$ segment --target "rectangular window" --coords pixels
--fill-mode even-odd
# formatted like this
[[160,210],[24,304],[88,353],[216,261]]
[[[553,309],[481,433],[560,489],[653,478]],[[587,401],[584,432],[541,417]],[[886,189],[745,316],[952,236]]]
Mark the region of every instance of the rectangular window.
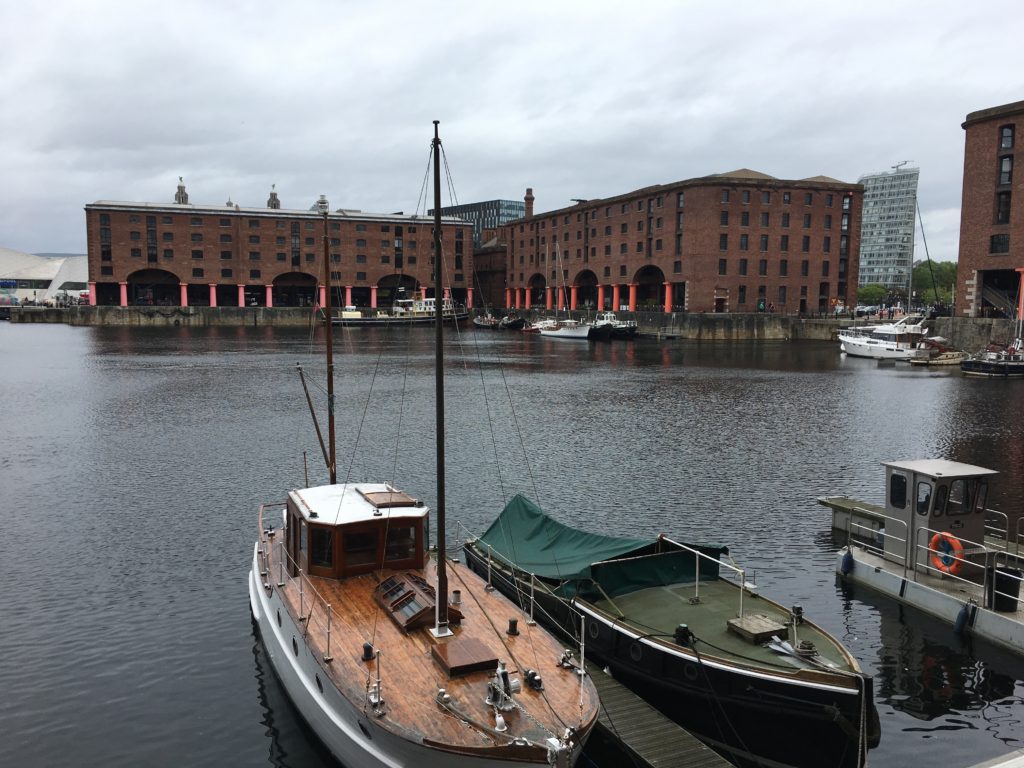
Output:
[[203,259],[203,250],[191,250],[191,257],[194,259]]
[[220,256],[221,260],[230,260],[232,257],[232,252],[225,250],[220,252]]
[[805,214],[803,217],[803,228],[810,228],[812,219],[811,214]]
[[232,277],[232,268],[221,268],[221,278],[228,278]]
[[809,260],[801,260],[801,276],[809,276]]
[[747,275],[748,271],[748,260],[745,258],[741,258],[739,261],[739,275],[743,276]]
[[1009,234],[997,234],[990,237],[990,254],[1000,254],[1009,253]]
[[261,255],[259,251],[249,251],[249,261],[257,261],[261,259]]
[[661,238],[655,240],[654,249],[656,251],[662,251],[663,249],[663,242]]
[[723,251],[728,250],[728,234],[720,234],[719,243],[719,250]]
[[746,286],[742,285],[738,287],[738,305],[746,305]]
[[788,252],[789,248],[789,235],[782,235],[780,238],[780,250],[784,252]]
[[141,258],[141,248],[131,248],[130,254],[134,258]]
[[163,253],[163,257],[166,259],[173,259],[173,249],[164,249]]
[[788,275],[788,259],[782,259],[779,263],[779,275],[784,277]]
[[191,276],[194,277],[200,278],[204,277],[204,272],[203,268],[193,268],[191,272]]
[[1000,128],[1000,143],[999,145],[1000,149],[1009,149],[1014,147],[1014,125],[1007,125]]
[[166,242],[171,242],[174,238],[174,233],[166,231],[162,233],[162,240]]
[[247,241],[251,244],[256,244],[260,243],[260,236],[258,235],[250,235]]
[[762,212],[761,215],[760,222],[762,227],[766,227],[769,226],[770,220],[770,214],[767,212]]
[[219,225],[222,227],[227,227],[231,226],[231,220],[228,218],[221,218],[219,221]]
[[771,198],[771,193],[768,191],[762,191],[761,196],[761,202],[766,205],[770,204]]
[[768,240],[769,236],[766,234],[762,234],[760,237],[760,251],[764,252],[768,252]]
[[832,218],[831,214],[824,215],[824,229],[832,229]]
[[831,248],[831,237],[825,236],[823,240],[823,253],[829,253]]
[[723,189],[721,192],[721,203],[728,203],[730,200],[730,191],[727,189]]
[[743,211],[741,214],[741,226],[749,226],[750,216],[749,211]]
[[728,211],[720,211],[720,225],[724,226],[728,226],[728,215],[729,217]]
[[222,243],[228,243],[232,242],[232,235],[226,233],[220,235],[219,240]]
[[823,277],[828,277],[830,269],[830,262],[826,260],[822,262],[822,266],[821,275]]
[[760,259],[759,261],[758,274],[764,276],[768,275],[768,264],[767,259]]
[[787,293],[786,286],[778,286],[778,302],[780,306],[784,306],[786,302],[787,298]]
[[1008,191],[997,193],[995,224],[1008,224],[1010,220],[1010,215],[1011,193]]
[[740,250],[748,250],[748,246],[749,240],[748,235],[742,234],[740,237],[740,241],[739,246]]
[[718,275],[727,275],[727,259],[721,257],[718,262]]
[[746,203],[750,203],[751,195],[749,190],[744,190],[741,194],[742,202],[746,204]]
[[813,201],[813,193],[807,191],[804,195],[804,205],[807,206],[812,205]]
[[191,242],[203,242],[203,234],[200,232],[192,232],[191,235]]
[[782,213],[782,228],[789,228],[790,224],[790,213]]
[[1000,159],[1000,165],[999,184],[1008,184],[1012,183],[1013,158],[1009,156],[1005,156]]
[[803,236],[802,239],[801,248],[802,252],[810,252],[810,236]]

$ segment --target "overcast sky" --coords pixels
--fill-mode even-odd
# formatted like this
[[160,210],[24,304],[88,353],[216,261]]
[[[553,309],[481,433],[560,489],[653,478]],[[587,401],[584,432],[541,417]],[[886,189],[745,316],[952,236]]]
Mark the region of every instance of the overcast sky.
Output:
[[[956,259],[963,164],[963,119],[973,111],[1024,99],[1024,2],[769,1],[695,2],[387,2],[53,1],[40,3],[0,0],[0,246],[28,252],[86,252],[84,205],[97,200],[172,202],[178,178],[183,175],[192,203],[263,206],[274,183],[285,208],[307,208],[323,193],[333,206],[376,212],[416,212],[426,172],[433,118],[438,120],[458,202],[521,197],[533,186],[537,213],[560,208],[575,198],[601,198],[648,186],[747,167],[787,180],[822,174],[849,182],[907,160],[920,168],[919,198],[930,255],[936,262]],[[916,258],[925,255],[918,229]]]

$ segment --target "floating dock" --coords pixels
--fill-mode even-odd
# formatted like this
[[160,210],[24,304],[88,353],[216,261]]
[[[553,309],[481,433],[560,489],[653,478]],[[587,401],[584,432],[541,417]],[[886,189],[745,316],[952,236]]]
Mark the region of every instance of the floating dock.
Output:
[[732,764],[712,749],[647,703],[596,665],[588,663],[586,667],[599,693],[601,704],[598,726],[608,738],[630,754],[635,766],[655,768],[731,768]]

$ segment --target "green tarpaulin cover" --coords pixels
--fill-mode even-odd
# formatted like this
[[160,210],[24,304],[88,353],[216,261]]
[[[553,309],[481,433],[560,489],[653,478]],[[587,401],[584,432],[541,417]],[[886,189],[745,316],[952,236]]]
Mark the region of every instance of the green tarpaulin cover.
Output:
[[[578,590],[591,592],[590,580],[598,582],[609,597],[657,584],[684,583],[695,579],[698,559],[691,551],[678,549],[658,539],[639,539],[604,536],[568,527],[554,520],[536,505],[521,495],[516,495],[478,541],[480,548],[491,547],[495,553],[521,570],[563,583],[559,593],[567,596]],[[700,559],[700,579],[712,579],[718,576],[717,560],[727,547],[688,545],[714,560]],[[627,558],[612,563],[596,564],[616,558]]]

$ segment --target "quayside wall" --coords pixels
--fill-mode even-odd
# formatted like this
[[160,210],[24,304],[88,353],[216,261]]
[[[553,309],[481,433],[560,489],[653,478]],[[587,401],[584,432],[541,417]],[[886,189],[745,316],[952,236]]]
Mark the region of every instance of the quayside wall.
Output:
[[[78,306],[62,308],[32,307],[10,307],[11,323],[62,323],[79,326],[196,326],[254,326],[309,327],[315,320],[309,308],[223,307]],[[834,341],[840,327],[869,324],[867,320],[854,321],[847,317],[802,317],[791,315],[756,313],[686,313],[638,312],[618,314],[623,319],[631,317],[637,321],[641,335],[657,338],[708,341],[792,341],[803,340]],[[1015,322],[1007,319],[971,318],[937,318],[928,322],[931,335],[944,337],[956,348],[971,352],[984,348],[988,343],[1007,343],[1015,338]],[[539,313],[527,313],[531,320]]]

